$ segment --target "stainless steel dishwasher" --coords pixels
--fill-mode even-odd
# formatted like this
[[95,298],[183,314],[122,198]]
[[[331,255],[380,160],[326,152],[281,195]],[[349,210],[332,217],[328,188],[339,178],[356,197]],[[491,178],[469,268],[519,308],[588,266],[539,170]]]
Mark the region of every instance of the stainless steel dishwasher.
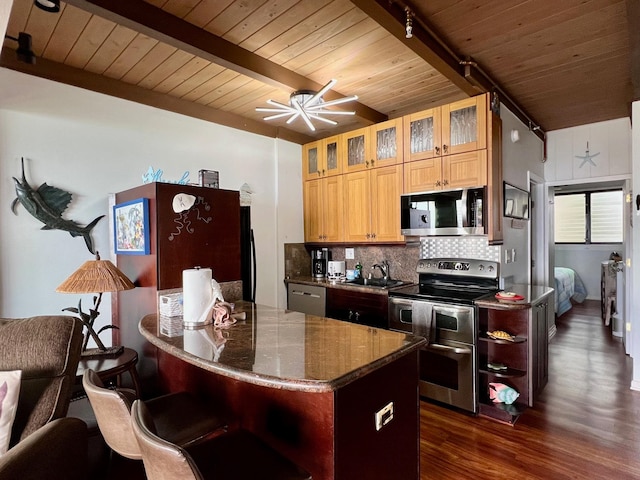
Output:
[[319,316],[325,316],[326,312],[326,291],[325,287],[310,285],[292,283],[288,283],[288,309],[291,310]]

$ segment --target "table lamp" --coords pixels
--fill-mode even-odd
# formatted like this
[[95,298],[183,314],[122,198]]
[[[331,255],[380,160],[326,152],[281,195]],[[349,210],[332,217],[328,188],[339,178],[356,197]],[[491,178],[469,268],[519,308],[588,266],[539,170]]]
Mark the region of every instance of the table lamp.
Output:
[[[95,260],[86,261],[61,284],[57,287],[56,292],[67,293],[97,293],[98,295],[93,297],[94,304],[88,313],[83,312],[80,299],[77,307],[69,307],[62,310],[78,314],[86,330],[82,346],[82,356],[86,357],[106,355],[116,356],[122,353],[124,346],[105,347],[98,335],[104,330],[118,327],[111,325],[103,326],[97,333],[94,329],[94,323],[99,314],[98,310],[103,292],[113,292],[127,290],[135,288],[134,284],[109,260],[101,260],[97,251]],[[86,349],[90,337],[95,341],[97,348]]]

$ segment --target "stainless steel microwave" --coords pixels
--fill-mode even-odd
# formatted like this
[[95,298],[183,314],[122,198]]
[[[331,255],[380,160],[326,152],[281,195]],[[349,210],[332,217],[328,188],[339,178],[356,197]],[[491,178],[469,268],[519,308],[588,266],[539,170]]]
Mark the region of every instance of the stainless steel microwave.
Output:
[[486,187],[476,187],[405,194],[401,196],[401,234],[408,236],[438,236],[485,235],[486,201]]

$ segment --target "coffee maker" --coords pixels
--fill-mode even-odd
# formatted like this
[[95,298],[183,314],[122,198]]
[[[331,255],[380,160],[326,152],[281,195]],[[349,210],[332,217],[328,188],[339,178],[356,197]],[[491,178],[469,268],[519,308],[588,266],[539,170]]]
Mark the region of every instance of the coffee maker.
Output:
[[311,267],[312,277],[317,278],[322,278],[326,277],[327,273],[327,268],[330,257],[329,252],[327,248],[323,248],[321,249],[315,249],[311,250],[311,255],[312,263]]

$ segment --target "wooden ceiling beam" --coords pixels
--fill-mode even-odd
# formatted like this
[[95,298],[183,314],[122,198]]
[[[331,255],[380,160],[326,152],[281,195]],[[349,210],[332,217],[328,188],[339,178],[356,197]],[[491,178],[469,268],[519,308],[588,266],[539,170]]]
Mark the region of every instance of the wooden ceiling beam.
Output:
[[413,22],[412,38],[407,39],[405,27],[406,17],[405,11],[399,3],[386,0],[351,0],[351,2],[404,44],[411,50],[469,96],[473,96],[488,91],[473,84],[466,79],[458,58],[453,55],[438,39],[427,30],[420,27],[417,21]]
[[278,138],[300,144],[311,142],[314,138],[289,129],[274,126],[265,122],[252,120],[241,116],[175,97],[116,80],[97,74],[38,57],[35,65],[18,61],[14,49],[3,47],[0,53],[0,66],[24,73],[119,98],[203,120],[241,130],[273,138]]
[[640,100],[640,0],[627,0],[626,4],[627,14],[628,28],[630,47],[630,68],[632,87],[632,101]]
[[544,140],[545,134],[540,125],[536,122],[498,85],[472,60],[462,59],[456,54],[426,26],[425,20],[412,17],[412,38],[406,38],[406,13],[404,0],[349,0],[356,6],[404,44],[441,74],[465,93],[470,96],[492,91],[497,91],[500,101],[541,139]]
[[[157,40],[251,78],[287,90],[297,90],[306,89],[318,91],[324,86],[308,78],[238,46],[226,40],[141,0],[66,0],[66,3],[146,35]],[[386,115],[356,101],[347,103],[343,108],[355,111],[357,116],[370,123],[376,123],[389,119]],[[330,90],[324,96],[325,101],[339,99],[345,96]]]

